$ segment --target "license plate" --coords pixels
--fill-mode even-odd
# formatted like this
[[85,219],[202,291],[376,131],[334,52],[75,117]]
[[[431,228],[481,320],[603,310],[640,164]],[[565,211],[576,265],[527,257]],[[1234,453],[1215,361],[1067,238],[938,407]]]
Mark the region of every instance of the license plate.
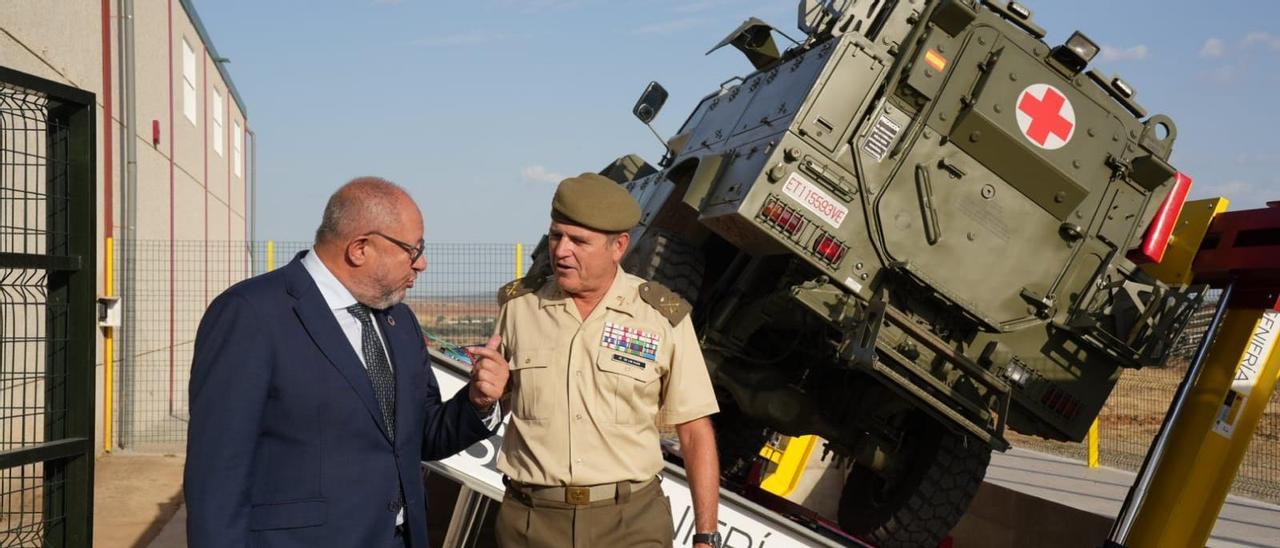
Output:
[[847,208],[814,184],[808,181],[798,173],[792,173],[782,188],[784,193],[837,229],[849,213]]

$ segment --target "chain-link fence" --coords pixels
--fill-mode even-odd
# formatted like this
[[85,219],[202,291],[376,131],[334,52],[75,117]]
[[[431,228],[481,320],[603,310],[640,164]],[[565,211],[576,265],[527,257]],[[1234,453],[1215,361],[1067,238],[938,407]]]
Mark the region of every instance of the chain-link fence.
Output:
[[[1124,371],[1110,397],[1098,416],[1099,458],[1102,465],[1136,472],[1140,467],[1151,443],[1160,427],[1176,389],[1186,374],[1193,354],[1204,335],[1211,320],[1220,292],[1212,289],[1206,296],[1206,303],[1192,318],[1171,358],[1164,366]],[[1273,398],[1269,403],[1240,466],[1232,491],[1238,495],[1280,503],[1280,399]],[[1087,462],[1087,443],[1060,443],[1014,434],[1009,437],[1015,446],[1051,453]]]
[[[185,444],[188,418],[187,387],[196,328],[208,303],[227,287],[249,275],[249,251],[244,242],[208,241],[136,241],[131,247],[135,250],[133,287],[121,283],[122,293],[126,295],[125,322],[132,326],[117,332],[117,381],[114,386],[115,416],[114,431],[121,447],[160,451],[181,450]],[[126,267],[122,255],[130,246],[118,245],[115,265],[119,273]],[[131,355],[133,359],[124,359],[123,352]],[[130,332],[135,340],[127,341]]]
[[[132,298],[126,296],[125,322],[135,322],[131,330],[135,341],[116,346],[117,376],[113,425],[118,447],[147,452],[183,450],[189,413],[187,391],[196,328],[209,302],[229,286],[252,275],[284,266],[311,245],[307,242],[140,241],[134,243],[136,272]],[[496,290],[517,275],[517,262],[527,269],[527,247],[516,244],[475,244],[427,243],[425,253],[429,265],[404,299],[430,336],[455,344],[482,343],[492,332],[497,313]],[[116,272],[123,273],[127,245],[116,245]]]

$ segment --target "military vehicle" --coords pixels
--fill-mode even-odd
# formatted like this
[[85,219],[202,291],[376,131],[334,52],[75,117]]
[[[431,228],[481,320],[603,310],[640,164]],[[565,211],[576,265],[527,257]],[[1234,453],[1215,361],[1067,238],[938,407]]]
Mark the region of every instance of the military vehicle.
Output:
[[[654,165],[633,154],[619,158],[600,172],[626,186],[644,208],[623,268],[671,287],[694,305],[694,318],[724,411],[715,418],[726,478],[742,480],[768,434],[819,435],[849,469],[839,507],[839,526],[880,546],[935,546],[959,520],[983,479],[992,451],[1008,449],[1007,429],[1052,440],[1081,441],[1124,369],[1162,363],[1200,297],[1194,288],[1163,286],[1137,266],[1158,258],[1190,181],[1167,163],[1177,132],[1169,116],[1147,114],[1130,83],[1087,68],[1100,47],[1079,32],[1053,48],[1025,5],[987,0],[805,0],[799,6],[800,41],[782,51],[769,24],[750,18],[715,47],[731,46],[744,54],[755,71],[728,80],[700,102]],[[635,105],[633,113],[648,125],[668,95],[654,82]],[[545,242],[534,254],[533,276],[546,273]]]

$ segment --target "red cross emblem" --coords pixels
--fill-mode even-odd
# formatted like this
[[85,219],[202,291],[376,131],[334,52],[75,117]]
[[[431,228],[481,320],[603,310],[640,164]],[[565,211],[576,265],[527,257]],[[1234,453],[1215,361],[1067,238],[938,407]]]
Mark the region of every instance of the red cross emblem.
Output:
[[1057,150],[1071,140],[1076,124],[1073,106],[1064,94],[1056,88],[1047,84],[1033,84],[1022,91],[1017,100],[1016,119],[1023,135],[1036,146],[1049,150]]

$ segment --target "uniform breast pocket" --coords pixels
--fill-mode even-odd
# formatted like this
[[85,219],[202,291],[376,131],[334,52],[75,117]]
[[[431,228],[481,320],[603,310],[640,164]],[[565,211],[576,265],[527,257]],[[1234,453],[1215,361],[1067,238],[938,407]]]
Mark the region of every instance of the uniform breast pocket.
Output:
[[553,356],[551,349],[537,349],[539,350],[518,351],[510,363],[512,390],[512,412],[516,418],[527,420],[538,420],[546,418],[548,414],[548,407],[544,399],[548,396],[551,372],[550,363]]
[[625,353],[615,351],[605,348],[597,354],[596,367],[601,372],[599,385],[601,402],[605,404],[606,409],[612,409],[612,423],[624,425],[635,425],[655,422],[659,404],[660,384],[658,380],[661,375],[656,362]]

